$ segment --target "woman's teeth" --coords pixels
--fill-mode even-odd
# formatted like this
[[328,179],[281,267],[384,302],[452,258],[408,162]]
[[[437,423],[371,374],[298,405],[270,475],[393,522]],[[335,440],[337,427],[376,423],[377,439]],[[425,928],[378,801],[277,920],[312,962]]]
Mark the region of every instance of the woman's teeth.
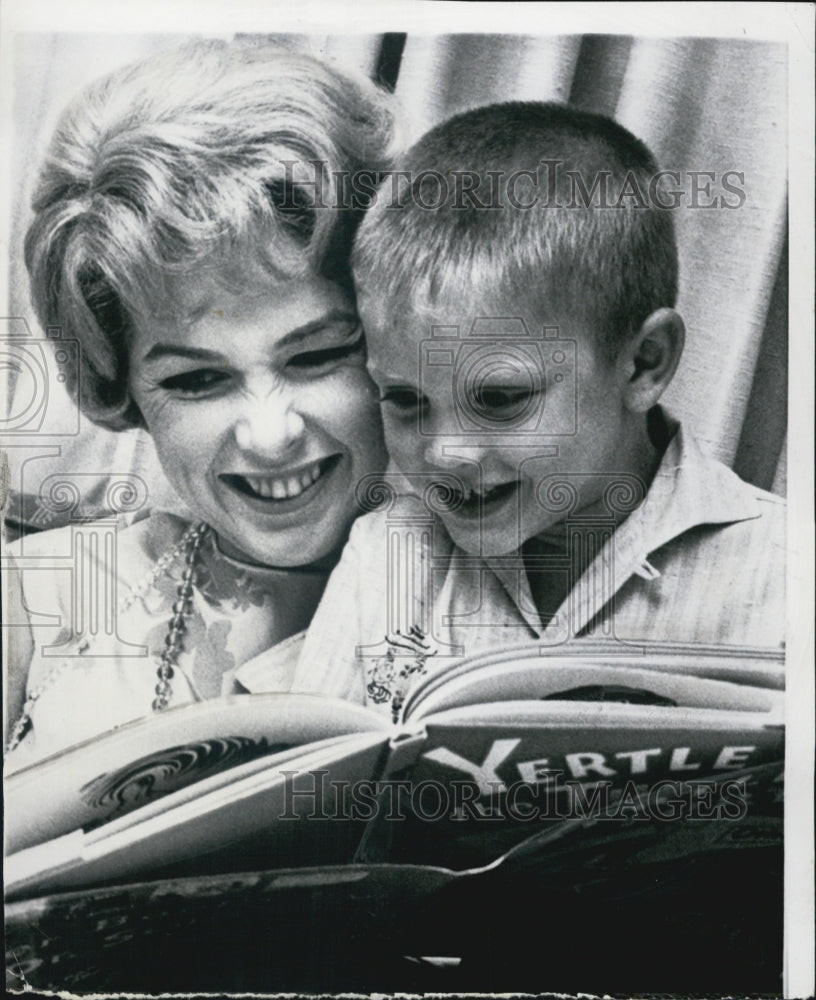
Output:
[[312,467],[299,474],[283,478],[277,477],[264,477],[248,476],[244,477],[253,492],[264,498],[279,500],[290,499],[298,496],[315,482],[321,475],[320,463],[315,463]]

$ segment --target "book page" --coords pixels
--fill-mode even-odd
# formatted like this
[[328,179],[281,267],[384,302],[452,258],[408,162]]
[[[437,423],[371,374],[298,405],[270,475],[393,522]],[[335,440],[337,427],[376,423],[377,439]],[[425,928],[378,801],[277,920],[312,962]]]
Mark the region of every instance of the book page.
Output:
[[603,650],[581,654],[582,643],[573,643],[568,653],[553,650],[545,654],[539,646],[533,645],[482,657],[455,670],[431,676],[414,691],[406,707],[406,718],[426,718],[443,709],[500,700],[542,699],[590,699],[761,711],[783,707],[784,695],[781,689],[784,680],[782,658],[777,654],[726,653],[722,655],[691,650],[667,654],[660,650],[652,651],[646,643],[634,655],[611,643]]

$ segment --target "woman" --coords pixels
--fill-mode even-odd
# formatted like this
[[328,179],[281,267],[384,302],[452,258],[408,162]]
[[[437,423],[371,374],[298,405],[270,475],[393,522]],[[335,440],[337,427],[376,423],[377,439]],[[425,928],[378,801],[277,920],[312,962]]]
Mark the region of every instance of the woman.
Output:
[[[129,67],[93,85],[68,109],[54,137],[36,191],[25,250],[34,304],[43,329],[55,328],[80,343],[80,362],[68,375],[68,386],[88,418],[110,429],[147,428],[171,485],[190,510],[185,514],[157,512],[117,533],[115,558],[90,546],[93,571],[113,576],[117,595],[116,638],[121,655],[110,656],[110,644],[71,630],[73,589],[79,573],[23,574],[21,604],[64,624],[62,628],[11,629],[10,704],[23,704],[10,738],[11,762],[25,763],[129,720],[179,704],[235,692],[286,689],[300,640],[357,513],[355,487],[362,476],[383,469],[386,457],[346,260],[359,211],[348,207],[342,177],[386,168],[393,135],[388,100],[372,85],[306,56],[220,43],[203,43]],[[72,527],[27,537],[17,553],[27,558],[66,550]],[[277,651],[254,670],[252,659],[271,646]]]

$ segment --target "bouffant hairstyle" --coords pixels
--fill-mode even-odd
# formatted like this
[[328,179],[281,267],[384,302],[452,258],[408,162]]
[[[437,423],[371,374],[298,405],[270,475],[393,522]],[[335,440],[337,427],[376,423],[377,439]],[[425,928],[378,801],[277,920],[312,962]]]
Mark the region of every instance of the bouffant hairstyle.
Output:
[[388,169],[394,141],[394,123],[389,96],[368,80],[309,56],[271,48],[213,41],[195,43],[122,69],[93,84],[67,108],[52,139],[33,198],[33,218],[26,234],[25,253],[34,307],[44,330],[80,341],[80,364],[68,374],[67,385],[90,420],[116,431],[142,424],[128,389],[128,338],[133,316],[151,314],[151,305],[167,300],[168,280],[207,268],[234,289],[314,271],[341,283],[349,281],[348,256],[361,211],[341,191],[343,177],[360,170],[376,175]]
[[405,310],[430,309],[442,299],[487,305],[506,310],[508,302],[522,303],[543,319],[557,316],[586,322],[606,355],[613,358],[620,344],[656,309],[676,304],[679,263],[672,214],[661,197],[659,167],[646,145],[611,119],[552,102],[510,102],[473,109],[434,127],[397,161],[392,176],[381,185],[358,233],[352,263],[359,293],[385,318],[404,314]]

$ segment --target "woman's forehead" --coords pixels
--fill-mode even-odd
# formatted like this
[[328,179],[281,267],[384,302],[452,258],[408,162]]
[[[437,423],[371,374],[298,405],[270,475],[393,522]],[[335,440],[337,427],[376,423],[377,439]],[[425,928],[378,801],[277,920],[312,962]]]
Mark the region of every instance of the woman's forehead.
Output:
[[163,275],[160,284],[160,291],[139,305],[136,311],[139,320],[188,326],[192,326],[208,314],[218,314],[228,302],[233,313],[253,311],[265,303],[290,299],[299,285],[305,292],[321,282],[321,277],[312,271],[294,276],[276,276],[263,269],[259,263],[247,262],[243,275],[237,266],[204,266],[185,273]]
[[268,348],[284,339],[290,340],[337,324],[356,324],[357,319],[353,301],[341,287],[316,274],[301,277],[248,284],[243,288],[225,288],[216,275],[199,275],[176,278],[168,292],[175,291],[175,296],[165,295],[162,303],[136,317],[133,344],[134,353],[149,352],[158,344],[180,344],[218,349],[239,341],[248,351],[251,344]]

